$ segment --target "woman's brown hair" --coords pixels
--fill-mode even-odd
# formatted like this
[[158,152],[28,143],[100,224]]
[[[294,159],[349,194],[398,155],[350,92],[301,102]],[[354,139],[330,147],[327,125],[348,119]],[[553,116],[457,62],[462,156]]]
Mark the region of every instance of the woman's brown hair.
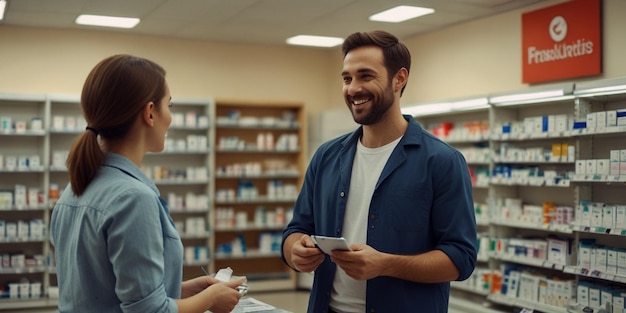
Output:
[[83,86],[81,97],[81,104],[83,115],[88,125],[86,131],[75,140],[66,161],[73,193],[77,196],[82,195],[104,161],[105,156],[98,142],[98,135],[104,140],[114,140],[124,138],[146,104],[152,101],[158,109],[161,100],[165,95],[165,70],[159,65],[149,60],[129,55],[120,54],[109,57],[98,63],[90,72]]

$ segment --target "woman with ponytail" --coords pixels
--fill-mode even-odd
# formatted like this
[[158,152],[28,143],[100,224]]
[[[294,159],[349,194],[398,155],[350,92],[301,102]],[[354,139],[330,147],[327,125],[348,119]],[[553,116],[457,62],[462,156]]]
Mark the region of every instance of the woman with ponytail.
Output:
[[87,77],[81,95],[82,111],[88,126],[73,144],[66,163],[69,171],[70,182],[55,205],[51,220],[51,232],[55,253],[59,291],[59,312],[206,312],[230,312],[242,297],[235,288],[243,283],[245,278],[223,284],[209,275],[182,282],[183,249],[182,242],[168,211],[167,204],[161,197],[155,184],[140,170],[144,156],[147,152],[161,152],[164,148],[165,134],[172,120],[170,91],[165,76],[166,72],[161,66],[149,60],[129,55],[114,55],[103,60],[94,67]]

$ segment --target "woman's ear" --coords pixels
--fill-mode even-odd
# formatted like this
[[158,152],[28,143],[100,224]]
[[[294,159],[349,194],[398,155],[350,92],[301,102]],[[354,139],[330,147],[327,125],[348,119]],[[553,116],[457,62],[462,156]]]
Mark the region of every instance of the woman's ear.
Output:
[[142,116],[144,121],[147,125],[152,126],[154,125],[154,121],[153,116],[155,107],[154,103],[151,101],[145,105],[143,110],[142,112]]

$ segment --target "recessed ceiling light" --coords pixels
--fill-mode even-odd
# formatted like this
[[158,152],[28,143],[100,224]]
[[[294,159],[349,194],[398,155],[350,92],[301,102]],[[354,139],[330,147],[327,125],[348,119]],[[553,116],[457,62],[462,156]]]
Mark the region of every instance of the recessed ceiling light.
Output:
[[3,20],[4,15],[7,2],[4,0],[0,0],[0,20]]
[[369,16],[369,20],[374,21],[387,22],[396,23],[405,21],[414,18],[425,15],[430,14],[435,12],[435,10],[431,8],[418,7],[414,6],[398,6],[388,10]]
[[132,28],[136,26],[140,22],[139,18],[114,17],[112,16],[86,15],[81,15],[77,17],[75,23],[83,25],[102,26],[106,27],[127,28]]
[[344,38],[332,37],[319,36],[303,35],[296,35],[298,36],[291,37],[286,40],[287,43],[293,45],[315,46],[318,47],[333,47],[339,45],[343,42]]

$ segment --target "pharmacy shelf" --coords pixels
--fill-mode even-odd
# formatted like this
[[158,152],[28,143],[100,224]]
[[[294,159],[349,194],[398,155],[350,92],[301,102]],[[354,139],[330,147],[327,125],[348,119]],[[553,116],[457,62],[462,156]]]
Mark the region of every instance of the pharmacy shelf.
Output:
[[[279,249],[280,245],[279,240],[287,218],[285,214],[292,208],[297,198],[297,191],[300,187],[306,166],[306,117],[302,103],[280,102],[230,101],[216,100],[216,108],[215,185],[216,195],[213,201],[214,211],[214,245],[216,249],[214,270],[228,266],[234,269],[236,274],[248,277],[249,289],[257,291],[292,289],[296,288],[296,273],[282,262]],[[269,245],[268,238],[276,242]],[[226,214],[228,221],[224,223],[224,214]],[[278,221],[267,220],[274,218]]]
[[[483,108],[464,111],[460,109],[444,113],[418,115],[414,117],[424,127],[461,151],[471,153],[466,158],[472,169],[489,170],[489,177],[479,177],[482,188],[473,188],[475,203],[487,204],[487,210],[482,204],[477,219],[482,234],[486,234],[492,242],[497,239],[554,236],[571,240],[570,246],[575,254],[581,240],[595,240],[598,245],[626,249],[623,239],[626,234],[626,227],[608,227],[581,225],[580,201],[588,201],[613,205],[626,205],[623,195],[626,179],[625,173],[577,173],[579,160],[609,159],[609,151],[626,149],[623,137],[626,132],[626,116],[618,122],[614,119],[626,112],[626,88],[618,89],[626,82],[626,78],[616,79],[554,85],[555,89],[563,89],[564,96],[505,103],[491,103]],[[572,255],[570,264],[557,264],[548,260],[528,258],[513,254],[488,253],[488,264],[492,272],[492,285],[497,283],[502,264],[508,264],[536,271],[556,274],[569,279],[621,285],[626,288],[626,278],[616,274],[607,273],[578,266],[577,255]],[[506,211],[501,202],[505,199],[519,199],[523,205],[541,206],[548,201],[572,208],[576,214],[574,222],[561,224],[549,223],[522,223],[520,219],[508,219],[498,214]],[[533,309],[544,312],[583,312],[583,307],[564,308],[540,305],[537,301],[528,301],[493,294],[485,296],[484,303],[496,303],[504,306]],[[536,175],[507,177],[496,171],[501,166],[532,169],[532,174],[547,171],[558,172],[557,176]],[[568,156],[548,156],[536,152],[540,150],[552,152],[556,145],[568,146]],[[504,155],[512,148],[522,151],[534,150],[535,154]],[[532,87],[520,94],[549,89],[554,86],[545,87]],[[543,122],[552,119],[556,128],[543,128]],[[481,150],[472,150],[472,147],[489,147],[488,155],[483,155]],[[475,152],[481,152],[478,158],[489,158],[485,165],[476,159]],[[613,91],[594,93],[598,87],[608,87]],[[464,308],[471,312],[475,301],[469,301]],[[485,123],[489,125],[488,133],[479,131]],[[580,127],[581,122],[588,123],[589,127]],[[489,248],[489,244],[481,244],[481,249]],[[608,119],[609,124],[597,123]]]

